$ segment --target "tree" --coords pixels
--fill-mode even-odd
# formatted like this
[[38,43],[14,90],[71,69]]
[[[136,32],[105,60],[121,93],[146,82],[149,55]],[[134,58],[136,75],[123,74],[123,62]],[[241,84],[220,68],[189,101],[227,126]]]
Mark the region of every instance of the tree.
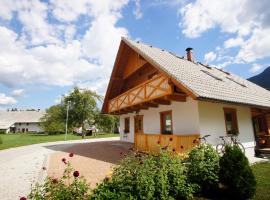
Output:
[[60,105],[55,105],[46,110],[46,114],[41,119],[41,126],[44,130],[50,134],[57,134],[64,133],[65,131],[65,122],[64,118],[65,114],[64,115],[63,107]]
[[100,114],[102,113],[98,112],[95,117],[95,123],[98,129],[100,129],[105,132],[115,132],[117,127],[118,127],[119,119],[117,116],[110,115],[104,114]]
[[68,95],[64,97],[64,101],[62,103],[63,109],[65,113],[68,105],[69,103],[69,127],[82,126],[85,120],[89,121],[94,120],[95,115],[98,111],[97,105],[97,101],[101,101],[102,97],[94,92],[89,90],[81,90],[77,87],[75,87],[72,92]]
[[108,132],[113,132],[115,127],[118,123],[118,118],[114,116],[101,114],[101,113],[98,107],[98,103],[102,101],[103,97],[92,91],[88,90],[82,90],[76,87],[67,95],[62,97],[62,101],[59,105],[55,105],[47,109],[45,116],[42,119],[42,126],[44,130],[50,134],[63,133],[65,132],[66,115],[67,111],[67,107],[69,107],[69,111],[68,126],[69,131],[72,131],[73,127],[80,127],[86,124],[93,125],[102,130]]

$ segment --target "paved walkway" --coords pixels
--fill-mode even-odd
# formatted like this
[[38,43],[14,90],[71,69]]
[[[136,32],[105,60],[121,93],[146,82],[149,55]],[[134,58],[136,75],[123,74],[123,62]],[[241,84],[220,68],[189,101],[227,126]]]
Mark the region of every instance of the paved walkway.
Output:
[[120,140],[117,136],[116,138],[111,138],[91,139],[81,140],[65,141],[45,143],[32,145],[21,147],[14,148],[0,151],[0,200],[17,200],[21,196],[26,196],[29,192],[32,183],[38,182],[42,182],[46,176],[46,171],[42,170],[42,166],[48,166],[49,155],[58,151],[66,151],[64,150],[72,147],[72,146],[80,144],[96,142],[115,141]]
[[[55,153],[50,155],[50,159],[49,163],[48,172],[49,176],[56,178],[61,177],[63,173],[66,166],[62,161],[62,158],[64,158],[71,163],[73,169],[79,171],[81,175],[85,177],[88,183],[92,188],[96,186],[96,184],[102,181],[105,177],[111,171],[113,167],[120,159],[124,157],[124,154],[128,152],[129,148],[131,148],[132,144],[124,142],[116,141],[107,141],[103,142],[99,142],[84,144],[78,144],[61,151]],[[68,154],[72,152],[74,155],[71,159]]]

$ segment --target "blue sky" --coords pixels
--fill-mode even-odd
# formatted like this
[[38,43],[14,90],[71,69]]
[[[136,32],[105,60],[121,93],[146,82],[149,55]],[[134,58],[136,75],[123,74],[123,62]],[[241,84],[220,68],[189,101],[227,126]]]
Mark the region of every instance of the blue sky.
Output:
[[94,90],[101,94],[105,92],[121,36],[132,38],[176,53],[184,57],[186,47],[194,47],[195,60],[219,67],[243,77],[247,78],[263,71],[270,63],[270,20],[269,1],[262,0],[255,3],[250,0],[227,0],[223,1],[209,0],[195,0],[191,1],[183,0],[78,0],[76,2],[68,0],[2,0],[0,6],[0,109],[15,107],[20,108],[46,108],[58,102],[62,95],[66,94],[75,86]]

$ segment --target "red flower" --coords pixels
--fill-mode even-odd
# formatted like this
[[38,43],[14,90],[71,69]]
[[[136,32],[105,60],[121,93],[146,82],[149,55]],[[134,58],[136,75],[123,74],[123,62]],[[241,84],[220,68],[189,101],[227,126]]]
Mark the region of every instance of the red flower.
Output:
[[170,141],[173,141],[173,138],[170,138]]
[[27,198],[25,197],[20,197],[20,200],[27,200]]
[[67,164],[66,159],[67,158],[62,158],[62,162],[65,164]]
[[42,170],[46,170],[47,168],[46,167],[42,167]]
[[175,152],[175,149],[173,149],[173,152]]
[[74,171],[73,175],[75,178],[79,177],[79,171]]
[[120,155],[124,154],[122,153],[124,152],[120,152]]
[[185,147],[181,146],[181,150],[182,149]]
[[69,157],[73,157],[74,155],[74,153],[69,153]]
[[51,181],[55,184],[58,183],[58,179],[56,178],[55,178]]
[[157,144],[160,144],[160,141],[158,141]]

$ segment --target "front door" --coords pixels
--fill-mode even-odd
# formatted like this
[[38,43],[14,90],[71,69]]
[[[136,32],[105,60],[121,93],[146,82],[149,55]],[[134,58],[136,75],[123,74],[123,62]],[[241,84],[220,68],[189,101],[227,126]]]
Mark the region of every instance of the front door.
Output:
[[143,115],[137,115],[135,116],[134,117],[134,141],[135,147],[137,150],[138,141],[136,141],[140,138],[136,136],[139,134],[143,134]]
[[138,116],[134,116],[134,130],[135,134],[142,134],[143,132],[143,115],[136,115]]

